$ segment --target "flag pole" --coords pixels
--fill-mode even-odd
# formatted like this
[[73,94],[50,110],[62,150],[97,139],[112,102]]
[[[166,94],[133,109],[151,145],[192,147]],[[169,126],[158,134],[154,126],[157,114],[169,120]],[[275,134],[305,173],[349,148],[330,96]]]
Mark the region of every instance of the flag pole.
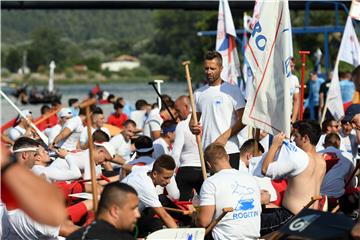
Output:
[[300,98],[300,114],[299,116],[300,120],[303,120],[304,104],[304,93],[305,75],[305,71],[306,59],[306,55],[310,54],[310,51],[299,51],[299,52],[301,56],[302,65],[301,76],[301,81]]
[[[186,79],[187,79],[188,89],[190,99],[192,110],[192,119],[195,124],[199,123],[197,118],[195,104],[192,87],[190,72],[189,68],[190,62],[191,61],[186,61],[182,63],[185,67]],[[198,135],[196,135],[196,140],[200,157],[201,167],[203,178],[205,180],[207,179],[207,175],[204,157],[202,146],[201,134]]]

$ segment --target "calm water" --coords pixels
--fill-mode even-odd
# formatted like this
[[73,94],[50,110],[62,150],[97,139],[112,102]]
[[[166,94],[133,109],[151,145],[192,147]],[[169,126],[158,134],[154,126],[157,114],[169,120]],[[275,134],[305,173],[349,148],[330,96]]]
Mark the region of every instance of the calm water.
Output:
[[[150,103],[156,102],[157,96],[152,86],[145,83],[137,83],[135,84],[127,83],[125,84],[107,84],[101,85],[101,89],[113,94],[117,97],[124,97],[127,102],[134,106],[135,102],[139,99],[144,99]],[[77,98],[81,100],[85,98],[90,90],[95,86],[92,84],[90,85],[58,85],[56,86],[62,94],[62,104],[67,105],[68,98]],[[174,99],[183,94],[187,94],[187,87],[186,82],[182,83],[165,83],[161,84],[161,92],[170,95]],[[17,116],[17,112],[7,103],[5,99],[1,99],[1,123],[3,124]],[[30,109],[36,117],[40,116],[40,112],[41,104],[35,105],[27,104],[29,105],[22,105],[19,103],[15,104],[21,109]],[[112,104],[100,105],[104,111],[106,118],[112,110]],[[1,89],[9,96],[9,89],[5,87]],[[15,101],[15,98],[11,97],[11,99]],[[42,87],[38,88],[42,90]]]

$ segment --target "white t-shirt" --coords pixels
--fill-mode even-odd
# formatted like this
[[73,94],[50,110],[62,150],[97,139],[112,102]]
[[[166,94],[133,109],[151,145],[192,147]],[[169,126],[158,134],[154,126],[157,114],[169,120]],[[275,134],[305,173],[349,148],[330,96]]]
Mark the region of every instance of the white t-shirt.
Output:
[[[271,179],[268,177],[260,177],[254,176],[255,180],[256,178],[257,183],[261,190],[265,190],[269,192],[270,196],[270,201],[272,202],[277,200],[277,193],[271,182]],[[239,170],[248,172],[251,175],[253,175],[253,166],[257,165],[257,162],[261,160],[262,157],[261,156],[259,157],[254,157],[249,160],[249,168],[246,166],[244,162],[240,159],[239,164]]]
[[[322,134],[320,137],[318,142],[316,146],[316,151],[318,152],[324,150],[325,148],[324,149],[325,138],[327,134]],[[340,149],[344,151],[346,151],[346,149],[345,145],[343,141],[343,139],[339,134],[340,140]]]
[[125,159],[127,163],[130,159],[131,153],[131,141],[126,142],[122,134],[121,133],[111,138],[110,143],[114,148],[115,150],[115,154],[119,155]]
[[[325,175],[321,186],[320,193],[328,195],[326,196],[338,198],[344,194],[345,190],[345,184],[348,180],[351,175],[352,171],[354,170],[354,166],[352,160],[352,155],[349,153],[338,149],[334,147],[329,147],[319,152],[322,153],[329,153],[331,152],[336,154],[339,160]],[[355,186],[355,177],[352,180],[352,186]]]
[[158,109],[153,109],[150,113],[144,125],[144,135],[150,137],[151,139],[151,132],[156,131],[161,131],[161,124],[163,123],[163,119],[161,117]]
[[170,149],[170,145],[161,137],[160,137],[153,142],[153,146],[154,150],[152,155],[154,159],[156,159],[160,156],[164,154],[170,155],[171,153]]
[[[65,157],[66,161],[62,159],[57,159],[50,165],[55,165],[53,166],[57,168],[69,170],[70,168],[68,162],[71,162],[75,164],[82,172],[83,170],[83,180],[87,180],[91,179],[91,173],[89,157],[89,149],[83,151],[79,151],[75,153],[70,153]],[[102,171],[101,170],[101,165],[97,165],[95,169],[96,173],[96,176],[99,177]]]
[[61,227],[54,227],[47,225],[38,223],[29,217],[26,213],[19,209],[14,209],[16,210],[7,211],[8,215],[8,219],[11,226],[7,230],[3,229],[3,234],[2,239],[9,239],[13,240],[22,239],[22,240],[27,239],[35,240],[36,239],[43,240],[47,239],[48,240],[58,239],[59,232]]
[[45,135],[48,137],[48,143],[51,144],[54,140],[57,135],[61,132],[62,126],[59,124],[57,124],[51,128],[48,128],[44,130]]
[[[277,153],[273,162],[269,164],[268,169],[266,173],[266,176],[272,179],[281,179],[287,176],[293,177],[298,175],[305,170],[309,162],[309,158],[307,154],[301,149],[294,144],[285,139],[280,149]],[[267,154],[267,152],[262,155],[262,159],[258,162],[256,166],[254,166],[252,171],[254,176],[263,177],[263,175],[261,170],[263,162]]]
[[[83,145],[87,144],[88,140],[88,136],[87,127],[83,127],[82,131],[80,135],[80,144]],[[104,127],[102,127],[99,129],[106,133],[109,137],[110,139],[111,135],[108,129]],[[94,133],[96,129],[92,127],[91,128],[91,134],[93,134]]]
[[147,111],[145,110],[135,110],[137,111],[132,111],[130,114],[130,119],[134,121],[135,121],[137,129],[138,128],[143,129],[144,127],[145,121],[147,117]]
[[137,191],[140,202],[139,203],[139,211],[142,212],[145,208],[149,207],[154,208],[158,207],[162,207],[162,205],[160,201],[159,202],[158,194],[156,190],[156,188],[152,180],[148,175],[148,171],[147,167],[142,169],[138,169],[137,171],[133,171],[126,177],[122,180],[123,183],[127,183],[131,186]]
[[19,138],[23,136],[25,134],[26,130],[18,125],[17,126],[10,129],[8,133],[8,138],[9,136],[10,140],[15,141]]
[[[142,156],[128,162],[127,164],[132,165],[133,165],[132,170],[133,172],[136,169],[141,168],[145,166],[146,166],[149,171],[152,170],[153,162],[154,164],[155,159],[149,156]],[[136,166],[136,164],[140,164],[138,163],[143,163],[143,165]]]
[[290,82],[290,91],[291,99],[292,99],[294,94],[299,93],[299,87],[300,89],[299,81],[297,76],[292,74],[289,78]]
[[32,171],[37,175],[45,175],[48,181],[52,182],[55,181],[65,181],[77,179],[81,177],[81,172],[80,170],[75,163],[75,161],[71,161],[69,158],[65,159],[58,158],[57,157],[58,161],[63,161],[67,163],[68,167],[68,168],[63,167],[59,167],[59,164],[51,164],[48,166],[35,165],[32,167]]
[[63,130],[66,128],[70,129],[71,133],[72,132],[65,140],[60,142],[59,145],[60,147],[65,149],[69,151],[75,150],[77,146],[77,144],[80,138],[80,135],[84,127],[80,117],[78,116],[77,116],[67,120],[62,129]]
[[[222,134],[232,126],[237,120],[235,111],[245,107],[245,101],[239,90],[239,88],[226,82],[225,82],[218,86],[211,86],[207,85],[195,91],[195,95],[196,111],[201,113],[200,123],[201,123],[203,132],[202,136],[203,146],[205,148],[212,143]],[[226,152],[229,154],[239,152],[239,142],[236,135],[229,139],[225,146]]]
[[358,153],[358,145],[357,141],[356,134],[355,130],[353,130],[350,135],[346,136],[340,131],[339,135],[341,139],[341,143],[342,143],[344,147],[344,151],[348,152],[348,153],[352,154],[352,159],[355,165],[355,163],[354,159],[355,159]]
[[260,225],[261,205],[260,190],[254,178],[248,173],[244,171],[239,172],[238,170],[232,169],[223,169],[204,181],[200,193],[200,206],[215,205],[216,209],[215,214],[212,218],[216,219],[222,212],[222,208],[231,207],[235,210],[227,214],[215,227],[212,231],[212,235],[215,240],[232,239],[257,239],[260,235]]
[[181,121],[177,124],[175,134],[176,135],[171,155],[174,159],[178,167],[189,167],[187,166],[196,167],[201,167],[200,158],[198,149],[195,135],[192,134],[189,127],[189,123],[191,118],[191,114],[190,113],[186,120]]

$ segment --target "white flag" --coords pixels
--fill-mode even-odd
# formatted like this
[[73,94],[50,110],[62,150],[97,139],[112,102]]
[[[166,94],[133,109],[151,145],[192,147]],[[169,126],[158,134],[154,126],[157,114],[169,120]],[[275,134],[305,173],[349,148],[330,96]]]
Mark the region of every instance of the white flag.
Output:
[[353,18],[359,21],[360,21],[360,1],[358,0],[352,0],[352,2],[349,15]]
[[352,17],[348,16],[344,31],[341,42],[338,54],[333,72],[333,76],[331,82],[327,96],[327,108],[335,119],[338,121],[344,116],[344,111],[339,80],[338,73],[338,69],[339,61],[343,61],[348,63],[356,67],[360,64],[360,49],[359,42],[356,35],[352,22],[351,18]]
[[328,92],[326,102],[327,100],[327,108],[335,119],[335,120],[339,121],[344,115],[344,111],[342,99],[341,95],[340,84],[338,74],[338,69],[339,61],[337,60],[335,64],[335,67],[333,71],[333,74],[330,86]]
[[274,135],[279,132],[283,132],[290,138],[290,116],[291,106],[289,77],[291,76],[290,62],[292,54],[292,42],[290,16],[287,0],[278,0],[276,1],[263,1],[259,13],[259,19],[255,24],[245,54],[254,76],[252,88],[251,86],[243,118],[243,122],[249,126],[262,129],[269,133]]
[[348,16],[345,27],[340,46],[338,54],[338,57],[340,61],[344,61],[356,67],[360,64],[360,47],[358,39],[352,23],[352,20],[350,16]]
[[223,80],[235,85],[238,85],[238,79],[241,75],[240,64],[236,47],[236,33],[230,9],[229,5],[227,0],[219,0],[219,8],[217,29],[216,50],[222,55],[223,61],[223,69],[221,75]]

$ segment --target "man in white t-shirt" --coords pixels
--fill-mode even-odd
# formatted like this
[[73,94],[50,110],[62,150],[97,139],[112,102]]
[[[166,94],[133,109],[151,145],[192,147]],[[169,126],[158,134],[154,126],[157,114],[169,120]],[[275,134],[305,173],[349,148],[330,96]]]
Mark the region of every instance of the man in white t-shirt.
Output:
[[79,143],[81,133],[84,127],[83,125],[84,125],[86,119],[86,115],[85,108],[82,108],[79,113],[79,115],[68,120],[64,125],[61,131],[55,138],[49,147],[53,149],[56,146],[63,148],[69,151],[72,151],[80,148]]
[[23,136],[25,137],[29,137],[33,138],[34,136],[32,132],[32,129],[29,124],[32,120],[32,112],[29,110],[22,110],[23,115],[27,117],[25,118],[24,118],[19,115],[16,120],[17,124],[15,127],[9,129],[8,134],[9,139],[14,142],[19,138]]
[[[105,119],[103,114],[103,110],[99,107],[95,107],[92,112],[92,116],[91,117],[92,121],[91,130],[91,134],[93,134],[96,129],[99,129],[106,133],[109,137],[110,138],[111,137],[110,133],[108,129],[104,127]],[[84,127],[81,132],[79,142],[80,140],[80,145],[82,149],[86,149],[88,146],[88,136],[87,127]]]
[[115,154],[121,157],[124,161],[126,163],[131,160],[130,159],[131,153],[132,153],[134,149],[132,149],[131,139],[135,136],[136,128],[136,123],[132,120],[126,120],[123,124],[123,129],[121,133],[115,136],[110,140],[110,144],[112,144],[115,150]]
[[190,100],[188,96],[180,96],[175,102],[175,108],[177,112],[178,116],[181,121],[177,124],[175,134],[175,140],[173,146],[172,155],[178,167],[179,167],[176,176],[176,181],[180,191],[180,201],[186,201],[193,198],[193,190],[194,188],[199,195],[203,179],[201,168],[200,157],[196,141],[196,137],[191,132],[189,128],[189,124],[191,117],[191,107]]
[[234,208],[233,212],[227,213],[211,232],[212,236],[214,240],[235,239],[257,239],[260,235],[260,217],[261,213],[260,190],[254,177],[247,172],[237,170],[232,168],[229,162],[229,158],[223,146],[215,143],[208,146],[204,153],[204,157],[208,165],[210,170],[214,175],[205,180],[200,191],[200,209],[196,221],[197,225],[205,228],[222,213],[222,208]]
[[358,142],[356,136],[356,132],[351,123],[351,119],[347,116],[345,116],[341,121],[341,128],[339,132],[340,138],[341,138],[341,142],[345,149],[344,150],[349,153],[352,154],[354,160],[357,157],[358,153]]
[[44,132],[46,136],[47,136],[49,141],[48,144],[51,144],[55,138],[61,131],[62,127],[63,127],[67,120],[71,119],[73,117],[72,112],[70,108],[63,108],[59,111],[58,116],[58,124],[50,128],[45,129]]
[[153,154],[153,158],[157,159],[156,158],[164,154],[170,155],[172,151],[172,145],[175,139],[176,133],[175,135],[176,125],[177,125],[175,121],[171,120],[167,120],[162,123],[161,128],[161,133],[160,138],[156,139],[153,143],[154,150]]
[[204,66],[208,84],[195,91],[194,98],[195,96],[196,110],[199,121],[198,125],[196,125],[190,120],[190,126],[191,130],[194,134],[198,134],[202,133],[202,137],[203,147],[205,148],[210,144],[215,142],[224,145],[230,159],[230,163],[233,168],[238,169],[239,167],[239,142],[237,135],[244,126],[242,122],[242,117],[245,105],[245,101],[238,87],[230,84],[222,80],[220,74],[223,68],[222,65],[222,56],[217,52],[208,52],[205,56]]
[[165,101],[160,110],[160,111],[157,109],[153,109],[150,113],[144,125],[144,135],[149,137],[153,140],[155,140],[160,137],[161,131],[161,125],[164,121],[168,120],[172,120],[172,118],[165,105],[166,104],[170,110],[173,116],[176,116],[176,112],[174,108],[174,102],[170,99],[164,99]]
[[[352,160],[352,156],[350,153],[343,151],[339,149],[340,145],[340,137],[335,133],[330,133],[326,135],[324,145],[325,149],[319,152],[319,153],[323,154],[326,160],[326,156],[330,156],[335,157],[338,161],[334,165],[328,164],[328,170],[324,178],[322,183],[320,192],[325,195],[329,197],[338,198],[344,194],[345,190],[345,184],[349,179],[354,169],[354,166]],[[352,178],[350,186],[355,187],[355,177]]]
[[293,58],[292,57],[290,62],[291,70],[291,76],[289,77],[290,83],[290,93],[292,101],[292,108],[291,123],[293,123],[297,120],[298,112],[299,114],[300,102],[300,95],[299,91],[300,87],[298,78],[295,74],[294,76],[295,68],[295,59]]
[[[138,221],[139,233],[139,237],[144,237],[150,232],[162,229],[163,224],[170,228],[178,228],[174,220],[166,211],[159,200],[156,188],[157,185],[164,187],[169,184],[174,172],[176,166],[174,160],[169,156],[163,155],[155,161],[152,169],[149,173],[149,169],[143,168],[132,172],[121,181],[130,185],[137,191],[140,202],[139,205],[139,210],[141,213],[141,217]],[[160,219],[153,216],[156,214]]]
[[[61,168],[68,169],[71,167],[66,163],[70,161],[75,164],[83,173],[83,180],[87,180],[91,179],[91,173],[89,155],[89,149],[80,151],[75,153],[65,152],[64,151],[62,155],[58,150],[57,152],[61,158],[56,159],[51,165],[56,168],[61,169]],[[111,161],[115,155],[115,151],[112,145],[108,141],[103,143],[95,143],[94,146],[93,156],[96,167],[95,169],[97,177],[99,177],[101,173],[101,163],[107,161]],[[63,160],[66,159],[66,161]]]

